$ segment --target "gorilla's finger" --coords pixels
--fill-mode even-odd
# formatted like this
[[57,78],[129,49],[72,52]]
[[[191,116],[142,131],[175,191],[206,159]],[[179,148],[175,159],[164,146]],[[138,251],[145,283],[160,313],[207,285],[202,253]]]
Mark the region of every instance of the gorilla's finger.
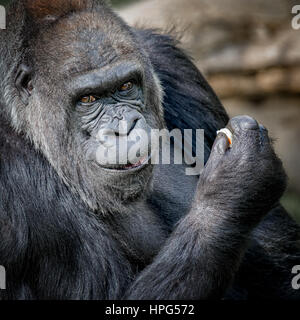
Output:
[[227,128],[233,133],[240,133],[241,131],[256,130],[257,130],[259,126],[257,121],[253,118],[249,116],[245,115],[241,116],[237,116],[231,119],[226,127]]
[[230,145],[229,137],[228,139],[227,135],[223,132],[219,132],[216,138],[212,148],[212,153],[216,152],[221,155],[224,155],[225,153],[228,149]]

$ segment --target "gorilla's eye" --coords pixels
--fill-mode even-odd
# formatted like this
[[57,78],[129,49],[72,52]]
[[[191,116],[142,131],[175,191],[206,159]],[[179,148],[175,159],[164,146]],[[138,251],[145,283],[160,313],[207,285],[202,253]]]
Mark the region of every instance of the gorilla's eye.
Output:
[[80,99],[80,102],[86,104],[95,102],[98,98],[96,96],[90,95],[89,96],[85,96]]
[[120,87],[119,91],[124,92],[131,90],[133,87],[133,82],[129,81],[130,82],[125,83]]

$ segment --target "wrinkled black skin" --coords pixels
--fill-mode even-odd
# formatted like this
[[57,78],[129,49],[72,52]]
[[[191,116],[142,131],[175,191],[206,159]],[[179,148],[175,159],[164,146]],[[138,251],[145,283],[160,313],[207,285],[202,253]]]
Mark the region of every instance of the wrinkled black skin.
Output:
[[[36,150],[23,132],[17,133],[13,128],[8,113],[1,111],[0,145],[0,264],[7,268],[7,290],[0,292],[0,298],[5,299],[276,299],[298,299],[300,294],[291,287],[291,268],[300,262],[299,237],[299,228],[278,203],[285,187],[285,177],[281,164],[272,149],[265,129],[250,118],[244,117],[232,119],[228,126],[234,133],[234,143],[232,149],[228,151],[228,141],[222,134],[216,139],[216,130],[226,126],[229,119],[221,104],[198,70],[170,37],[147,30],[133,30],[145,50],[162,85],[165,96],[163,105],[167,128],[205,128],[206,167],[199,178],[185,176],[184,166],[156,166],[153,172],[153,186],[127,203],[130,219],[122,212],[104,212],[107,204],[94,211],[74,192],[63,181],[42,152]],[[26,93],[20,91],[20,98],[26,106]],[[150,113],[144,115],[150,123],[156,122]]]

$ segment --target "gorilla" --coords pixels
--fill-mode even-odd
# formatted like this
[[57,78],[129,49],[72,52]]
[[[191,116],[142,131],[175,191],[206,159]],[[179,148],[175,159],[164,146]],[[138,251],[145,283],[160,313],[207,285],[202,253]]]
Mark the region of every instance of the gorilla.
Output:
[[[0,96],[0,264],[6,268],[6,290],[0,290],[2,300],[30,299],[299,299],[300,292],[292,288],[292,267],[300,263],[299,228],[278,202],[286,187],[286,178],[281,162],[275,154],[266,129],[249,116],[239,116],[230,120],[218,98],[189,58],[170,35],[163,35],[156,31],[134,28],[126,25],[103,0],[21,0],[12,2],[7,13],[7,29],[0,32],[0,67],[1,73]],[[121,137],[130,136],[137,127],[149,132],[153,129],[204,129],[205,165],[198,175],[185,175],[188,164],[153,164],[145,158],[137,158],[131,163],[102,164],[103,153],[99,152],[100,145],[105,145],[107,136],[115,136],[115,146],[121,155]],[[232,146],[224,133],[215,133],[225,126],[232,134]],[[124,120],[128,123],[127,131],[120,130],[119,123]],[[143,150],[151,149],[150,144],[142,139]]]

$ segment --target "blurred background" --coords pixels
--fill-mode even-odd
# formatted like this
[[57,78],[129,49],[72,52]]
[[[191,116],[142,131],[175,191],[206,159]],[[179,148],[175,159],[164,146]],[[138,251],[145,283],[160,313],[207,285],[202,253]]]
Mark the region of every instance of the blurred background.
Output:
[[[291,21],[294,16],[291,12],[293,5],[300,4],[300,0],[149,0],[111,0],[118,12],[129,24],[159,29],[170,32],[181,39],[181,45],[189,54],[217,93],[231,117],[240,114],[247,114],[254,117],[268,128],[271,136],[275,139],[275,147],[284,164],[289,176],[289,184],[288,189],[282,200],[283,205],[300,223],[300,30],[292,30]],[[5,6],[9,1],[0,1]]]

